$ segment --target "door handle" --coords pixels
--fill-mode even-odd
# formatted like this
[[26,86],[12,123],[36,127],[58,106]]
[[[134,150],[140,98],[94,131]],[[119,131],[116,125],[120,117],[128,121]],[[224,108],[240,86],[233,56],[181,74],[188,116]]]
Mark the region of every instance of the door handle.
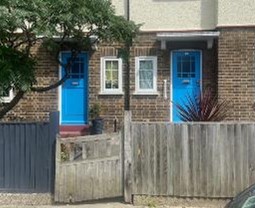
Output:
[[190,80],[183,80],[182,83],[185,84],[189,84],[190,82]]
[[78,86],[79,84],[79,82],[72,82],[71,84],[74,86]]

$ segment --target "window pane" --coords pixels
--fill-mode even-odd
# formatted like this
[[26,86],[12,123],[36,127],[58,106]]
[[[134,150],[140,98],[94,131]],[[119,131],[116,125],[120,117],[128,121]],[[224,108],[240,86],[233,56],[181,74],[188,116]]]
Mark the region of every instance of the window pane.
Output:
[[71,72],[73,74],[79,74],[80,72],[80,66],[81,68],[80,63],[75,62],[72,67]]
[[140,70],[139,75],[139,79],[140,79],[139,81],[140,85],[140,89],[153,89],[153,70],[148,71]]
[[106,80],[111,80],[111,71],[106,71]]
[[178,57],[177,62],[177,76],[180,78],[194,78],[195,76],[195,57],[190,55],[185,55],[187,56]]
[[105,63],[105,88],[108,89],[118,89],[119,87],[119,83],[118,74],[119,76],[118,65],[119,65],[118,61],[106,60]]
[[106,61],[106,70],[111,70],[111,61]]
[[183,62],[183,66],[182,70],[184,73],[187,72],[189,73],[190,71],[190,62],[185,62],[187,61]]
[[107,81],[106,79],[105,86],[106,89],[111,89],[112,88],[112,84],[111,81]]
[[153,68],[153,61],[151,60],[142,60],[144,61],[140,61],[140,69],[143,70],[152,70]]
[[118,61],[112,61],[112,69],[114,70],[118,70]]
[[112,83],[112,88],[114,89],[118,89],[119,88],[118,81],[119,80],[113,80]]
[[[83,58],[77,58],[73,61],[70,72],[70,77],[73,78],[80,78],[84,77],[84,62]],[[68,61],[68,64],[71,60],[71,59],[70,57],[67,61]]]
[[112,74],[112,79],[114,80],[118,80],[118,71],[113,71]]

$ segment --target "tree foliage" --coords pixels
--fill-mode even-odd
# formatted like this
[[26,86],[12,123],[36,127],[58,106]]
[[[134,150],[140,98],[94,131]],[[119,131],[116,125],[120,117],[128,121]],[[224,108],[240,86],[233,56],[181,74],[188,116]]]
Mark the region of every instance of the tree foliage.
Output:
[[[18,96],[18,92],[37,91],[39,92],[49,90],[62,84],[69,77],[68,72],[73,60],[81,50],[90,50],[92,45],[100,41],[115,41],[127,44],[131,44],[139,30],[139,26],[121,16],[116,16],[114,8],[109,0],[21,0],[1,0],[0,5],[0,96],[5,91],[11,87],[15,89]],[[53,55],[54,55],[59,63],[62,64],[58,59],[58,55],[61,50],[68,48],[72,53],[73,59],[65,66],[66,70],[66,76],[57,83],[52,83],[52,85],[44,88],[39,88],[35,87],[36,81],[35,74],[37,59],[36,54],[31,54],[31,48],[39,42],[43,42],[44,47]],[[0,118],[3,116],[0,106]],[[12,102],[9,107],[16,104]],[[18,98],[13,100],[17,102]]]

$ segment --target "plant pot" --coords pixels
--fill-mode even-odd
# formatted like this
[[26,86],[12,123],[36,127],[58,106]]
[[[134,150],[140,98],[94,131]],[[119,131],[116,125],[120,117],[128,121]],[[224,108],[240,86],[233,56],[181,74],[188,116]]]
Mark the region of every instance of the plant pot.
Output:
[[104,123],[102,118],[95,118],[97,119],[93,119],[92,122],[91,134],[95,135],[96,134],[101,134],[103,133],[103,129]]

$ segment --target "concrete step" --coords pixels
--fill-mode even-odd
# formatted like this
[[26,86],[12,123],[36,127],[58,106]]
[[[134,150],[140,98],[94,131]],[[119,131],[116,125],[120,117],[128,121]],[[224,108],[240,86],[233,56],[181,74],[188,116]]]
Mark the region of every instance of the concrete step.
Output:
[[89,135],[90,133],[90,129],[89,125],[61,125],[60,128],[60,136],[63,138],[76,136],[80,136]]

